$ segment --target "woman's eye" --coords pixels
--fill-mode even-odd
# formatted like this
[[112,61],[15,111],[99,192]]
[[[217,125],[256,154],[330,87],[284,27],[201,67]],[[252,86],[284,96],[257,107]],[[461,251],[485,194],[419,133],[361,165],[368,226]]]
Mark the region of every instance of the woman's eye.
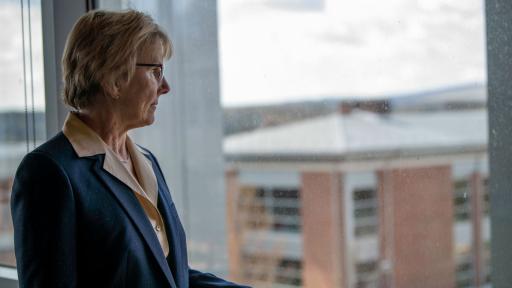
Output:
[[154,69],[153,72],[154,75],[157,80],[160,80],[161,78],[161,74],[162,74],[160,69]]

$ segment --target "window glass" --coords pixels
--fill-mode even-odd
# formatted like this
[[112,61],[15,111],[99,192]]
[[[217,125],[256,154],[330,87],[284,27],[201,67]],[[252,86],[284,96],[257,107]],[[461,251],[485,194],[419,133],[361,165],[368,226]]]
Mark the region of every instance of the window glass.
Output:
[[24,1],[0,0],[0,7],[0,45],[2,52],[0,59],[0,112],[0,264],[14,266],[15,262],[13,240],[13,230],[10,209],[10,198],[13,180],[16,169],[24,155],[44,141],[46,137],[45,122],[42,41],[41,14],[41,1]]
[[[227,164],[227,192],[233,194],[230,201],[239,201],[228,231],[229,235],[240,235],[229,257],[241,268],[230,270],[235,279],[269,287],[412,287],[420,283],[425,287],[487,287],[490,283],[490,238],[487,149],[487,106],[483,2],[478,0],[456,2],[444,0],[426,1],[386,1],[280,0],[258,1],[218,0],[221,85],[224,120],[224,153]],[[286,215],[300,223],[300,229],[275,229],[276,215],[268,210],[275,204],[271,191],[284,184],[298,194],[298,209]],[[301,266],[298,282],[286,282],[279,275],[279,261],[291,258]],[[284,172],[294,176],[294,180],[278,176]],[[265,271],[264,276],[247,271]]]
[[233,280],[263,287],[411,287],[421,283],[425,287],[483,287],[490,284],[490,231],[488,198],[487,107],[483,2],[478,0],[459,1],[439,0],[414,1],[256,0],[180,1],[121,1],[99,1],[101,8],[113,9],[136,8],[149,13],[170,33],[176,51],[165,72],[171,83],[171,97],[163,97],[154,126],[132,133],[137,142],[150,148],[161,162],[187,234],[192,267],[220,273]]

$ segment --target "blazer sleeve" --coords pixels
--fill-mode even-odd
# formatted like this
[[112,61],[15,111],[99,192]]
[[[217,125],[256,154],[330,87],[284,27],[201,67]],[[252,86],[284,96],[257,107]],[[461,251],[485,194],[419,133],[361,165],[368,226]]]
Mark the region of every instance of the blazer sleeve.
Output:
[[14,230],[14,240],[19,282],[19,287],[76,287],[76,245],[75,208],[73,192],[69,181],[63,170],[56,162],[46,155],[40,152],[33,152],[25,156],[16,173],[13,185],[11,200],[11,208]]
[[190,288],[214,288],[218,287],[241,288],[251,288],[250,286],[240,285],[230,282],[221,279],[210,273],[205,273],[195,270],[189,268],[189,282]]

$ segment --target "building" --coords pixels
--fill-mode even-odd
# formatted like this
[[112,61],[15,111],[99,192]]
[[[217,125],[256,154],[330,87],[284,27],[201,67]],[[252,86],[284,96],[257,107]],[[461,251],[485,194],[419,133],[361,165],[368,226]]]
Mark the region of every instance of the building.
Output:
[[484,108],[462,110],[421,111],[414,109],[389,113],[377,113],[355,109],[343,109],[339,112],[228,136],[223,143],[228,166],[226,173],[230,269],[232,278],[251,282],[258,287],[479,287],[489,282],[489,249],[490,231],[488,215],[487,113]]

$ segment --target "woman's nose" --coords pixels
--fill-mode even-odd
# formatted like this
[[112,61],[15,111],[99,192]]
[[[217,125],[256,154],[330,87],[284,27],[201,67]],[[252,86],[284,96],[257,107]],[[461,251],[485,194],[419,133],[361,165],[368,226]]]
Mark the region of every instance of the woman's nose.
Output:
[[163,77],[159,88],[159,93],[160,95],[164,94],[168,94],[166,93],[170,92],[170,87],[165,77]]

